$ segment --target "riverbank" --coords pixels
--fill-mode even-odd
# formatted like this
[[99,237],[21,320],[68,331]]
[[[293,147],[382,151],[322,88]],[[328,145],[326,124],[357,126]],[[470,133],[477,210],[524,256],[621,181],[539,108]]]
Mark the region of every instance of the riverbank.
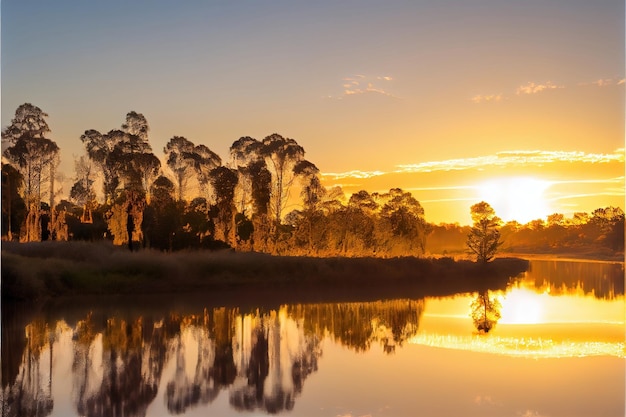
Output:
[[374,258],[338,258],[280,257],[256,253],[214,252],[198,251],[167,253],[150,250],[133,252],[105,243],[71,242],[47,242],[23,244],[2,242],[2,300],[33,300],[52,297],[82,295],[157,294],[225,291],[266,293],[276,291],[305,294],[314,292],[357,297],[359,293],[376,294],[380,297],[444,295],[488,289],[504,288],[509,280],[528,269],[528,261],[516,258],[500,258],[487,265],[479,265],[471,261],[461,260],[406,257],[386,259]]

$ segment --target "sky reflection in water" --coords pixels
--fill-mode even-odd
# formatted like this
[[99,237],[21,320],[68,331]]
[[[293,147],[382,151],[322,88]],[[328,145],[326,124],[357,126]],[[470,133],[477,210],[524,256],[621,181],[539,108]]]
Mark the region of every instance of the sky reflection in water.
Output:
[[2,377],[2,415],[150,415],[261,415],[278,413],[302,416],[408,416],[412,415],[557,416],[624,415],[624,306],[623,265],[533,261],[530,271],[507,291],[488,294],[501,302],[501,318],[487,335],[477,334],[468,311],[476,293],[452,297],[370,302],[284,305],[277,309],[241,310],[237,308],[209,307],[190,315],[173,312],[109,315],[98,311],[86,312],[75,324],[60,320],[36,319],[20,329],[3,328]]

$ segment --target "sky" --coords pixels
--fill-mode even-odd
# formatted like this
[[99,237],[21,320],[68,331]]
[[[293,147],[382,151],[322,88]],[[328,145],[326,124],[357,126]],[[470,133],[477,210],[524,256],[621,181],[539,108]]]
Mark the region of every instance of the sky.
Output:
[[543,0],[513,1],[495,0],[323,1],[108,1],[104,2],[3,0],[1,4],[1,123],[6,128],[19,104],[30,102],[49,114],[50,137],[60,145],[66,194],[71,185],[74,158],[85,153],[79,136],[88,128],[105,132],[120,127],[129,111],[142,112],[149,122],[151,146],[158,157],[170,137],[183,136],[197,144],[204,144],[228,161],[228,147],[242,135],[261,139],[275,132],[294,139],[306,150],[306,157],[321,170],[325,186],[341,185],[348,195],[361,189],[382,193],[396,186],[411,192],[424,206],[426,221],[469,224],[469,206],[485,199],[502,219],[524,222],[556,212],[568,215],[610,205],[624,207],[624,71],[625,16],[623,0]]

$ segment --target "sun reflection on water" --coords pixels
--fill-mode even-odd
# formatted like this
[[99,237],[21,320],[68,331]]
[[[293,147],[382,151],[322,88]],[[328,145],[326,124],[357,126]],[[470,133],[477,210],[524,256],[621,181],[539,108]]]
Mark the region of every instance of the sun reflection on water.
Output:
[[555,358],[601,356],[611,356],[625,359],[626,355],[624,342],[607,342],[595,341],[591,342],[569,341],[556,341],[551,339],[526,337],[506,337],[477,335],[467,336],[432,334],[420,333],[407,341],[411,344],[442,348],[519,357],[540,358]]

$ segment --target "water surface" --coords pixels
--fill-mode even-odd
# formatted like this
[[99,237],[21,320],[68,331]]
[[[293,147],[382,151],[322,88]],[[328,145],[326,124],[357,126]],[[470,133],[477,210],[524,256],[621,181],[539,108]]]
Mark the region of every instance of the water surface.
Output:
[[[364,302],[282,303],[276,306],[263,301],[221,304],[218,297],[179,299],[174,302],[121,302],[117,300],[84,307],[76,303],[62,308],[3,311],[2,356],[2,415],[47,416],[171,416],[227,415],[362,416],[624,416],[624,264],[551,261],[532,261],[529,271],[511,283],[506,290],[480,291],[448,297],[404,298]],[[494,303],[499,316],[488,333],[478,331],[472,319],[472,303],[482,296]]]

